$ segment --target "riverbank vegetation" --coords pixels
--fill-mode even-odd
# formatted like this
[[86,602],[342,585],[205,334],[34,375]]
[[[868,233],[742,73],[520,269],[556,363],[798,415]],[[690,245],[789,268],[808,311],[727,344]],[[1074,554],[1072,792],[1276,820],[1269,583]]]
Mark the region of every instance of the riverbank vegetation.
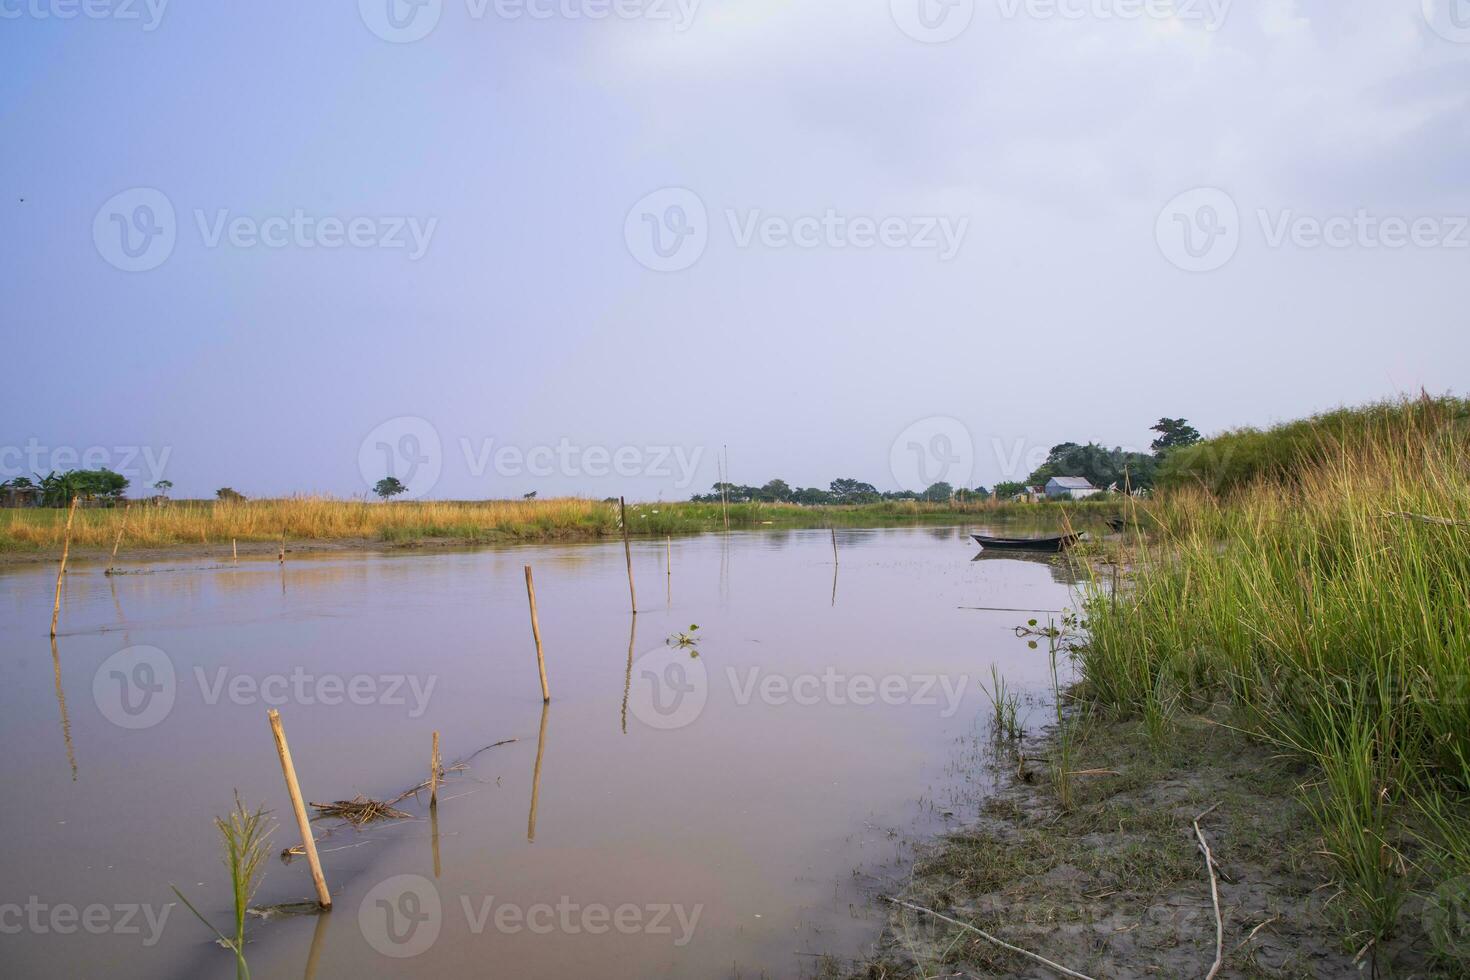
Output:
[[[1130,586],[1116,604],[1098,598],[1088,612],[1090,640],[1079,652],[1085,694],[1097,703],[1127,715],[1159,718],[1220,703],[1236,709],[1239,725],[1271,746],[1309,761],[1314,776],[1300,788],[1336,874],[1345,939],[1369,957],[1398,931],[1409,908],[1433,919],[1437,902],[1455,906],[1447,921],[1463,931],[1465,903],[1470,901],[1470,821],[1470,403],[1427,398],[1329,414],[1264,432],[1242,431],[1181,450],[1164,463],[1177,488],[1148,505],[1154,539],[1137,553]],[[1441,954],[1470,954],[1470,935],[1440,937]]]
[[[1470,562],[1470,401],[1425,398],[1334,412],[1264,431],[1243,430],[1164,452],[1157,497],[1123,502],[1129,519],[1124,534],[1075,551],[1071,560],[1097,569],[1078,628],[1019,627],[1071,648],[1077,673],[1063,713],[1023,742],[1004,730],[994,746],[999,788],[984,801],[978,824],[933,843],[915,868],[875,959],[858,966],[863,977],[931,977],[964,969],[1010,976],[1031,965],[974,932],[978,928],[1091,975],[1202,975],[1218,957],[1224,976],[1470,976]],[[1122,587],[1114,596],[1111,563],[1122,563]],[[1213,848],[1208,872],[1199,842]]]
[[[400,545],[429,540],[465,544],[524,541],[584,540],[621,534],[618,503],[575,498],[539,500],[451,502],[443,501],[369,503],[320,497],[299,497],[275,500],[136,502],[129,507],[83,508],[76,512],[72,535],[74,548],[111,550],[121,532],[123,548],[168,548],[206,544],[290,541],[364,541]],[[723,530],[727,514],[731,529],[965,523],[1025,516],[1048,522],[1081,521],[1118,514],[1119,502],[1095,501],[1024,504],[997,501],[937,502],[907,500],[825,507],[762,503],[630,503],[627,509],[630,532],[635,535],[677,535]],[[0,553],[59,554],[66,521],[65,510],[42,508],[0,509]]]

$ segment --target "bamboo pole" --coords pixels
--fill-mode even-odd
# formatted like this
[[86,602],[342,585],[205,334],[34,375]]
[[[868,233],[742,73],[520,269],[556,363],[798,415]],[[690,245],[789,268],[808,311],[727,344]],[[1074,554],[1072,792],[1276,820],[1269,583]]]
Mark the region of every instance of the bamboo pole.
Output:
[[70,537],[74,514],[78,501],[78,496],[74,495],[69,508],[64,535],[64,543],[58,571],[50,632],[50,637],[55,638],[57,634],[63,583],[69,551]]
[[834,556],[834,565],[839,563],[837,541],[835,534],[835,527],[829,529],[831,533],[831,540]]
[[666,567],[667,575],[671,577],[672,572],[671,559],[671,536],[666,536]]
[[128,513],[131,505],[131,500],[125,504],[124,514],[116,537],[109,564],[106,574],[110,576],[114,573],[115,562],[126,526]]
[[543,696],[543,703],[549,703],[550,699],[549,688],[544,660],[544,656],[539,626],[531,565],[524,566],[531,621],[536,650],[538,668]]
[[330,910],[333,905],[321,865],[302,795],[279,714],[276,709],[269,709],[268,715],[283,773],[309,865],[320,906],[325,910]]
[[232,563],[236,565],[238,564],[238,557],[237,540],[232,537]]
[[437,790],[441,767],[440,762],[440,734],[437,730],[432,733],[430,789],[430,806],[431,810],[437,807]]
[[285,540],[285,534],[283,530],[280,541],[279,558],[279,562],[282,566],[284,563],[286,551]]
[[722,507],[724,525],[724,529],[727,533],[729,529],[728,500],[729,476],[728,471],[728,447],[725,445],[722,469],[721,485]]
[[628,523],[627,524],[625,499],[620,496],[619,501],[627,570],[630,592],[630,601],[633,613],[637,613],[636,595],[630,549]]

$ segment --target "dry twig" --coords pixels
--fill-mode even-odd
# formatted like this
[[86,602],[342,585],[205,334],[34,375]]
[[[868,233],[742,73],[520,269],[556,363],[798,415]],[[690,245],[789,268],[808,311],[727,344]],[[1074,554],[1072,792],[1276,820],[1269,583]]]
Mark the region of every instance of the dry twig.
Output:
[[976,927],[927,908],[893,898],[886,898],[889,902],[911,910],[929,915],[974,933],[1002,948],[1040,963],[1066,976],[1086,980],[1095,980],[1087,975],[1071,970],[1044,957],[1006,942]]

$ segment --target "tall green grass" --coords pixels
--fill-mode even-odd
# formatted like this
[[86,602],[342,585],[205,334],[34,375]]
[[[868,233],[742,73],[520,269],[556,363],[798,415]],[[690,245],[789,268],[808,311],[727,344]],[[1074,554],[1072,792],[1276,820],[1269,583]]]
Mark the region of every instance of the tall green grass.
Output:
[[1470,663],[1470,434],[1461,402],[1427,399],[1336,414],[1331,425],[1313,425],[1310,440],[1296,427],[1269,451],[1282,462],[1216,494],[1200,486],[1183,487],[1148,504],[1152,538],[1140,544],[1130,586],[1115,605],[1098,589],[1089,607],[1090,642],[1080,655],[1087,690],[1099,701],[1165,726],[1175,697],[1195,706],[1222,701],[1237,706],[1248,730],[1311,761],[1319,777],[1303,789],[1341,883],[1351,939],[1372,945],[1393,934],[1412,892],[1470,870]]

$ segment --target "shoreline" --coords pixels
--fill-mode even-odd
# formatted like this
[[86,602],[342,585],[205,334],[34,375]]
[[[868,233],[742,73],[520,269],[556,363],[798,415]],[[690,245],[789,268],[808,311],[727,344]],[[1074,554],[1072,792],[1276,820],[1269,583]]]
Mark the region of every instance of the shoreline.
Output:
[[[1205,715],[1180,717],[1170,742],[1155,751],[1138,721],[1071,720],[1085,729],[1074,748],[1073,807],[1062,810],[1050,759],[1058,750],[1054,727],[1017,742],[994,743],[994,791],[976,795],[977,814],[967,826],[921,844],[908,883],[894,894],[874,896],[887,921],[870,956],[847,964],[830,957],[819,976],[869,980],[959,975],[1049,977],[1063,975],[938,917],[896,905],[895,899],[964,923],[1090,977],[1206,976],[1216,956],[1216,925],[1210,878],[1193,829],[1196,818],[1214,858],[1223,924],[1223,962],[1218,977],[1328,977],[1372,975],[1371,954],[1346,947],[1335,885],[1318,831],[1299,790],[1316,778],[1309,767],[1232,728],[1223,708]],[[1406,914],[1397,935],[1375,951],[1380,975],[1455,977],[1454,966],[1437,964],[1418,909]]]

